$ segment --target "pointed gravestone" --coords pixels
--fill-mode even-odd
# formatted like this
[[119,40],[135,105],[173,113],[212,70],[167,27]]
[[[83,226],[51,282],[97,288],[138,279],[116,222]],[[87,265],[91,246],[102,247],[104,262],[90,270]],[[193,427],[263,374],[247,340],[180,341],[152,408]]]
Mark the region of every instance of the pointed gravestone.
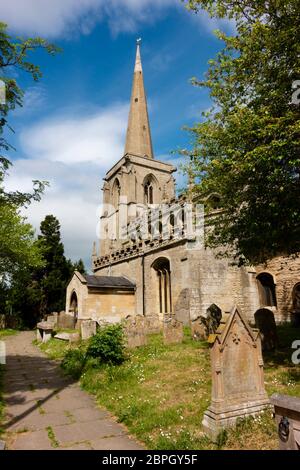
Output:
[[231,313],[223,315],[217,333],[209,336],[208,340],[211,345],[212,393],[211,404],[204,414],[203,423],[204,431],[215,441],[219,433],[226,427],[234,425],[237,419],[257,414],[269,406],[269,400],[264,387],[263,361],[262,356],[260,335],[258,330],[252,330],[236,306]]

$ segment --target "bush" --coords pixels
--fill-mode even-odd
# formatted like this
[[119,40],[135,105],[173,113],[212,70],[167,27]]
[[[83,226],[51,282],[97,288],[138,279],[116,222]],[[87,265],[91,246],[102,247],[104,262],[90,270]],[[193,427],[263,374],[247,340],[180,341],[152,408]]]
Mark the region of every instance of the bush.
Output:
[[87,356],[92,357],[98,359],[100,363],[117,364],[121,364],[125,359],[125,352],[124,337],[122,325],[118,324],[119,325],[109,325],[101,328],[90,340],[89,345],[87,351]]
[[72,349],[74,350],[69,350],[66,354],[61,364],[61,366],[67,374],[71,376],[75,379],[79,379],[82,374],[86,361],[86,357],[85,352],[80,349]]

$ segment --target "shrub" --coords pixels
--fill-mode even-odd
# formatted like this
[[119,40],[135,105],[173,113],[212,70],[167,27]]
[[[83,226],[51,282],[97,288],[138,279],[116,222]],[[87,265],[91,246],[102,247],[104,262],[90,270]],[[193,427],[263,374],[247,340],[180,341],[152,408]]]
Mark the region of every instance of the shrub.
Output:
[[87,356],[91,357],[96,358],[102,363],[115,364],[121,364],[125,359],[125,354],[124,337],[122,325],[119,324],[115,325],[109,325],[101,328],[90,340],[89,345],[87,351]]
[[79,379],[82,373],[85,366],[86,360],[86,356],[84,352],[80,349],[72,349],[74,350],[69,350],[66,354],[61,364],[61,366],[67,374],[71,376],[75,379]]

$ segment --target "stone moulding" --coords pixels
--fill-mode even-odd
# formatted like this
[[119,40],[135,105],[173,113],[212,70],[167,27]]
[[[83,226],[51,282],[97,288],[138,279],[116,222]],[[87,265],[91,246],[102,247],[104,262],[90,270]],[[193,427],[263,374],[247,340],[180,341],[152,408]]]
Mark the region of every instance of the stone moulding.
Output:
[[264,383],[263,363],[259,330],[252,330],[249,325],[235,305],[230,314],[224,314],[216,333],[209,336],[208,341],[211,347],[210,353],[211,357],[212,389],[211,404],[204,414],[202,423],[205,433],[215,442],[219,434],[226,427],[233,426],[238,418],[256,415],[271,405],[265,390]]

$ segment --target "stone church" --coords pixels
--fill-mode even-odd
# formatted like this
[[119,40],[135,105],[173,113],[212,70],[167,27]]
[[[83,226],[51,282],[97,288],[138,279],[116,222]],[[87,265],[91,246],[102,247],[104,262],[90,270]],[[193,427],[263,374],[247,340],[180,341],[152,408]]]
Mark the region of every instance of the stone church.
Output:
[[[300,306],[300,262],[298,258],[279,257],[270,261],[266,266],[235,267],[228,259],[217,257],[213,251],[204,247],[198,232],[192,231],[185,211],[189,198],[189,191],[178,197],[175,192],[174,165],[155,159],[152,144],[139,42],[138,41],[135,63],[130,108],[124,154],[106,173],[103,186],[103,209],[100,221],[99,246],[94,245],[92,256],[93,275],[82,275],[76,271],[68,286],[66,300],[66,312],[75,316],[77,320],[90,319],[103,319],[113,323],[129,315],[145,315],[150,322],[162,321],[165,315],[173,315],[187,325],[192,325],[202,317],[206,317],[212,309],[228,312],[235,303],[253,325],[259,315],[272,314],[277,323],[299,318]],[[192,207],[190,220],[194,220],[194,211]]]

